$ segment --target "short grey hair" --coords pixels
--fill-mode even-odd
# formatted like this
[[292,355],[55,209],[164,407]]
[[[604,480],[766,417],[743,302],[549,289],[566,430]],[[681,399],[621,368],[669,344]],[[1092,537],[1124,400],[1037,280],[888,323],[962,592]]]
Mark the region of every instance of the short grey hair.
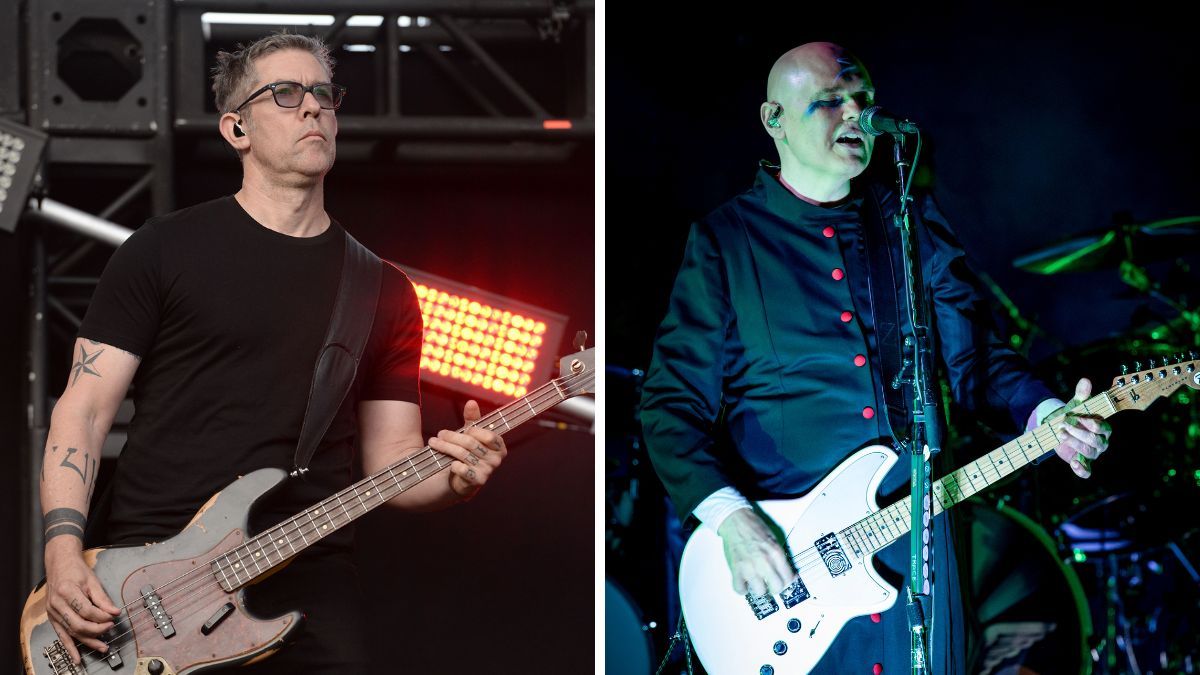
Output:
[[232,112],[234,107],[247,97],[257,78],[253,65],[258,58],[277,51],[292,49],[306,51],[312,54],[332,79],[335,62],[328,48],[320,39],[306,35],[278,32],[263,37],[248,45],[238,44],[234,52],[219,51],[216,57],[218,63],[213,69],[213,90],[218,114]]

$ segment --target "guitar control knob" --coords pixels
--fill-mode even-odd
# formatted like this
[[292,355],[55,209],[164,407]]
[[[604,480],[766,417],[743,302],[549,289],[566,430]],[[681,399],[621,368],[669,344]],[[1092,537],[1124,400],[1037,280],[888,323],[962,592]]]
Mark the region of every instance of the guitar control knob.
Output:
[[787,644],[783,641],[778,641],[774,643],[773,648],[774,654],[782,656],[787,652]]
[[164,665],[160,659],[151,659],[147,665],[147,669],[150,675],[161,675],[164,671]]
[[795,633],[799,632],[801,628],[801,624],[800,619],[792,618],[787,621],[786,627],[789,632]]
[[764,665],[760,667],[759,675],[774,675],[774,670],[772,666],[768,665]]

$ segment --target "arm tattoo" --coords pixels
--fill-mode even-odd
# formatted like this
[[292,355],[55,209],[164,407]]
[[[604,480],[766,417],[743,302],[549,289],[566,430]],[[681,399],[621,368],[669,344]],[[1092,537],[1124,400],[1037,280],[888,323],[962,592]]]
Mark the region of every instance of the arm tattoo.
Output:
[[69,508],[59,508],[51,510],[44,515],[44,533],[46,542],[58,535],[68,535],[75,536],[82,540],[86,524],[86,517],[77,510]]
[[[82,482],[87,486],[89,474],[94,481],[95,476],[96,460],[90,458],[89,453],[84,452],[83,459],[83,469],[70,461],[70,457],[79,451],[77,448],[67,447],[67,456],[63,458],[59,466],[69,468],[75,471],[80,477]],[[58,446],[53,446],[55,450]]]
[[78,361],[73,365],[72,370],[74,377],[72,381],[72,387],[78,380],[80,375],[86,373],[100,377],[101,375],[91,367],[95,361],[105,350],[101,349],[89,355],[81,344],[80,349],[80,356]]
[[[113,347],[113,348],[126,354],[139,362],[142,358],[138,355],[128,351]],[[93,345],[93,346],[97,346],[104,343],[88,339],[87,341]]]

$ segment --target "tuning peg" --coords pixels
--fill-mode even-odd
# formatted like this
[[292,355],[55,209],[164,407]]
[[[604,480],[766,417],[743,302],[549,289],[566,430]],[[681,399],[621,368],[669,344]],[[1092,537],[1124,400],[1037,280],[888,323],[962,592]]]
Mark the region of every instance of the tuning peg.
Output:
[[1121,374],[1124,375],[1128,374],[1129,369],[1127,364],[1122,364],[1121,367]]
[[1142,366],[1140,361],[1135,361],[1134,364],[1134,370],[1136,371],[1140,371],[1142,370]]
[[1190,359],[1194,360],[1198,358],[1200,358],[1194,350],[1190,351],[1189,350],[1189,355]]
[[1149,361],[1149,368],[1152,369],[1156,367],[1156,361],[1154,358],[1150,358]]

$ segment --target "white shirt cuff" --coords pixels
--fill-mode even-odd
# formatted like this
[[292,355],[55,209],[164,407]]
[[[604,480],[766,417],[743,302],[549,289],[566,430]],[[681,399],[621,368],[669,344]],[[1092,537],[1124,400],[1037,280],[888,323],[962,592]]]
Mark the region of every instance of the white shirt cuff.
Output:
[[1041,402],[1034,410],[1027,425],[1027,430],[1040,426],[1046,417],[1057,409],[1066,405],[1066,403],[1056,398],[1052,398]]
[[693,515],[701,521],[702,526],[711,528],[714,533],[727,517],[735,511],[742,508],[752,508],[750,502],[733,487],[726,487],[716,491],[703,500],[693,511]]

